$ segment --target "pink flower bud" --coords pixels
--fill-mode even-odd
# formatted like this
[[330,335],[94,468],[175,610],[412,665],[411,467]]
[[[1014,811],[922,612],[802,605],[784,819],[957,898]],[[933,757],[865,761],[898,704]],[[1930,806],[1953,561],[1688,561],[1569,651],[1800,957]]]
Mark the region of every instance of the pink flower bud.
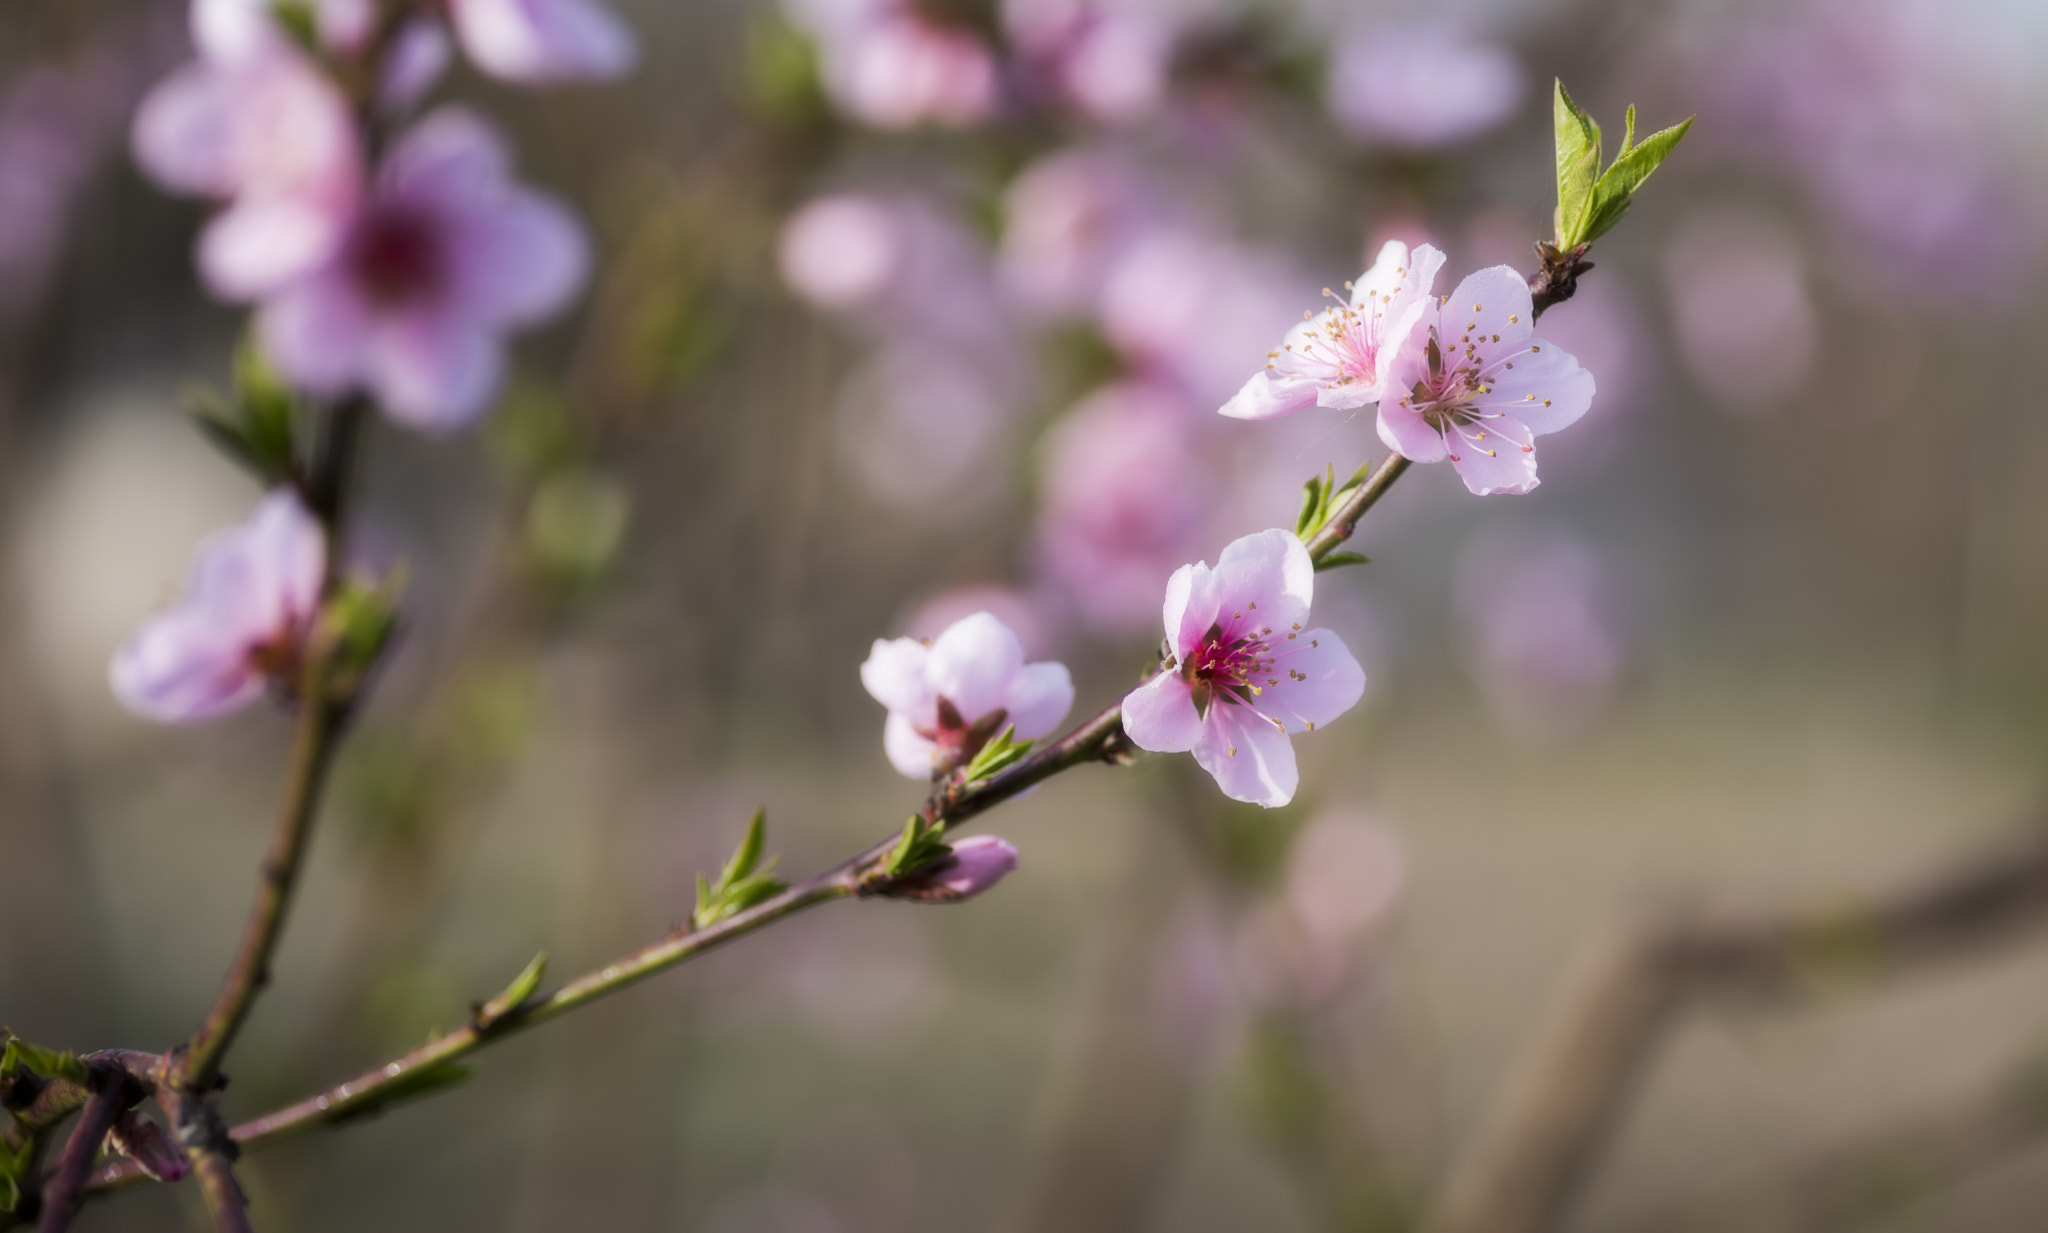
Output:
[[953,844],[951,854],[895,884],[888,893],[892,897],[923,903],[945,904],[963,901],[987,891],[1017,867],[1018,851],[1009,842],[993,835],[975,835]]
[[146,1175],[159,1182],[177,1182],[187,1175],[189,1166],[185,1156],[165,1129],[138,1111],[129,1111],[120,1118],[108,1133],[107,1144],[112,1150],[135,1161]]

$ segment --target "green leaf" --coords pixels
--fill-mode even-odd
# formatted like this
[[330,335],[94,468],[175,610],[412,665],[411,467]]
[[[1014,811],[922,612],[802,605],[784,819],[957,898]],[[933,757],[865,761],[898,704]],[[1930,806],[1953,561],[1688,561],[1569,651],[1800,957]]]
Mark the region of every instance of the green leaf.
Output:
[[771,875],[779,859],[771,857],[764,866],[761,861],[765,846],[765,808],[757,808],[738,846],[715,883],[700,874],[698,878],[697,905],[692,917],[692,927],[700,929],[746,910],[784,890],[787,884]]
[[1025,758],[1036,743],[1032,740],[1016,741],[1014,725],[1010,725],[983,745],[963,771],[963,782],[972,783],[990,778]]
[[1302,506],[1297,518],[1296,533],[1298,537],[1306,539],[1320,527],[1325,507],[1324,498],[1326,482],[1324,476],[1314,476],[1304,486],[1304,497]]
[[1558,248],[1569,249],[1579,243],[1590,209],[1601,162],[1601,133],[1597,122],[1574,102],[1558,78],[1554,93],[1554,120],[1558,197],[1555,224]]
[[904,876],[950,853],[953,849],[942,840],[946,829],[942,823],[928,821],[921,815],[911,815],[907,821],[902,837],[894,848],[875,868],[875,875],[885,879]]
[[61,1079],[82,1085],[91,1083],[91,1073],[85,1063],[71,1053],[40,1048],[9,1034],[5,1052],[0,1054],[0,1079],[13,1077],[22,1067],[45,1079]]
[[1352,565],[1369,564],[1371,559],[1363,554],[1351,551],[1331,552],[1315,562],[1315,572],[1322,572]]
[[[1601,177],[1595,188],[1589,221],[1581,242],[1591,243],[1611,230],[1624,216],[1636,191],[1663,162],[1690,128],[1694,118],[1651,135],[1640,145],[1624,151]],[[1630,111],[1631,132],[1633,127],[1633,107]]]
[[538,953],[507,987],[483,1006],[477,1016],[485,1025],[496,1020],[526,1002],[537,990],[544,976],[548,960],[547,952],[543,951]]

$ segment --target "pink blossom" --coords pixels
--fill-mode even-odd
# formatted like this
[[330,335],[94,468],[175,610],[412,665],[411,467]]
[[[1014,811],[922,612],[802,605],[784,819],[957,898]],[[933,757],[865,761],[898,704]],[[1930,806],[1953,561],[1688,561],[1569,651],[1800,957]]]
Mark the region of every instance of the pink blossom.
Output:
[[160,184],[175,191],[227,201],[230,205],[210,222],[200,240],[200,268],[215,292],[234,301],[266,296],[331,258],[341,244],[361,194],[364,161],[349,104],[334,84],[295,48],[282,40],[238,34],[238,25],[207,36],[233,53],[198,60],[174,72],[146,97],[136,117],[133,139],[137,160]]
[[1797,391],[1808,380],[1821,342],[1819,316],[1810,293],[1800,242],[1782,223],[1761,214],[1699,210],[1682,221],[1665,252],[1664,270],[1679,353],[1691,375],[1724,406],[1737,411],[1767,411]]
[[1584,730],[1605,712],[1622,680],[1629,656],[1628,642],[1606,569],[1590,547],[1573,536],[1518,527],[1487,533],[1463,551],[1457,573],[1457,613],[1464,633],[1465,663],[1486,701],[1506,729],[1534,740],[1554,740]]
[[1390,145],[1415,148],[1447,145],[1475,137],[1510,117],[1525,89],[1525,74],[1512,52],[1503,46],[1472,40],[1446,25],[1432,24],[1386,27],[1360,24],[1352,26],[1340,40],[1330,72],[1327,104],[1340,125],[1357,136]]
[[581,230],[559,203],[511,183],[509,153],[493,131],[469,113],[449,109],[428,117],[393,143],[367,200],[332,259],[264,304],[257,322],[264,347],[282,374],[315,393],[366,387],[400,423],[430,431],[448,431],[470,424],[486,410],[505,366],[501,333],[544,320],[571,299],[585,277],[589,257]]
[[215,534],[196,554],[189,594],[182,603],[149,619],[115,655],[110,666],[110,685],[124,706],[141,716],[166,723],[212,719],[245,705],[262,691],[266,681],[289,680],[319,601],[326,554],[325,533],[292,492],[280,489],[267,495],[244,525]]
[[883,741],[890,761],[904,775],[921,780],[972,757],[988,739],[1012,725],[1019,740],[1048,736],[1070,710],[1075,692],[1066,666],[1055,662],[1025,663],[1023,647],[1014,632],[986,611],[963,619],[928,644],[915,639],[877,640],[860,673],[864,686],[889,712]]
[[1202,423],[1184,398],[1157,382],[1123,382],[1092,392],[1049,432],[1041,448],[1040,517],[1035,546],[1036,573],[1055,588],[1083,623],[1114,635],[1138,632],[1157,618],[1158,580],[1186,559],[1206,536],[1204,476],[1213,475],[1218,464],[1201,449],[1196,430]]
[[608,9],[594,0],[448,0],[449,19],[466,56],[484,72],[507,81],[528,84],[551,84],[569,81],[614,79],[630,71],[638,58],[633,33]]
[[855,121],[881,129],[905,129],[926,125],[969,127],[991,117],[997,105],[998,81],[995,60],[987,44],[966,29],[934,21],[905,0],[812,0],[792,5],[796,17],[817,39],[826,91],[832,102]]
[[1465,277],[1451,297],[1427,305],[1420,325],[1394,359],[1379,412],[1379,433],[1387,445],[1415,463],[1449,459],[1474,494],[1526,493],[1537,485],[1533,437],[1565,428],[1585,414],[1594,394],[1594,381],[1567,352],[1532,334],[1532,297],[1522,276],[1503,264]]
[[1373,265],[1352,285],[1349,301],[1341,301],[1291,328],[1279,349],[1268,353],[1269,361],[1219,412],[1231,418],[1262,420],[1291,414],[1313,406],[1350,411],[1379,401],[1384,396],[1390,362],[1422,317],[1445,255],[1430,245],[1419,245],[1412,254],[1404,243],[1392,239],[1383,246]]
[[1256,366],[1270,339],[1281,331],[1302,298],[1303,284],[1284,260],[1271,252],[1246,248],[1192,226],[1155,228],[1123,252],[1107,276],[1100,301],[1103,331],[1132,368],[1144,376],[1175,383],[1198,401],[1221,400],[1242,383],[1241,373]]
[[950,843],[951,853],[923,869],[895,883],[888,892],[890,897],[935,904],[956,903],[982,894],[1017,868],[1018,850],[1007,841],[992,835],[975,835]]
[[1139,747],[1158,752],[1192,752],[1227,796],[1271,808],[1291,801],[1299,779],[1290,736],[1331,722],[1358,702],[1364,691],[1365,673],[1338,636],[1327,629],[1306,628],[1314,584],[1314,565],[1303,543],[1290,532],[1275,529],[1240,538],[1224,549],[1214,570],[1205,563],[1182,566],[1169,580],[1162,612],[1170,658],[1161,671],[1123,700],[1122,719],[1125,732]]
[[1157,225],[1162,210],[1156,193],[1143,180],[1128,159],[1111,149],[1062,150],[1033,163],[1012,182],[1005,199],[1005,227],[998,255],[998,269],[1005,291],[1027,312],[1042,319],[1079,315],[1094,309],[1109,274],[1126,251]]
[[1159,7],[1126,0],[1005,0],[1001,15],[1011,44],[1053,93],[1089,118],[1108,123],[1125,123],[1141,119],[1157,110],[1165,96],[1177,32]]

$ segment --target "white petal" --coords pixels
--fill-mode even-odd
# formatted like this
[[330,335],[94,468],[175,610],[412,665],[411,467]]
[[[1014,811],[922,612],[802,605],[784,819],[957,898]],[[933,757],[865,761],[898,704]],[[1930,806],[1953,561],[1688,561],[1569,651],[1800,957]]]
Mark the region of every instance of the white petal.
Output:
[[1193,750],[1198,763],[1214,777],[1222,791],[1233,799],[1272,808],[1290,803],[1298,785],[1298,771],[1289,736],[1248,708],[1220,703],[1213,705]]
[[980,612],[958,621],[933,641],[927,675],[934,692],[950,700],[969,723],[1002,707],[1012,679],[1024,668],[1024,651],[1015,633],[990,613]]
[[1314,564],[1301,540],[1288,530],[1274,529],[1239,538],[1223,550],[1215,570],[1217,603],[1215,620],[1229,637],[1241,629],[1272,627],[1282,631],[1307,619],[1313,594]]
[[1126,734],[1138,747],[1155,752],[1185,752],[1194,748],[1202,733],[1202,719],[1195,707],[1190,686],[1171,671],[1163,671],[1124,697],[1121,710],[1122,724]]
[[1075,690],[1066,665],[1055,662],[1042,662],[1027,665],[1013,678],[1005,695],[1004,706],[1008,713],[1008,722],[1015,725],[1017,738],[1037,739],[1051,734],[1071,709]]
[[909,717],[913,722],[931,725],[935,722],[934,696],[925,674],[930,649],[917,639],[901,638],[893,640],[876,640],[867,659],[860,667],[861,680],[868,692],[891,712]]
[[893,767],[907,777],[920,780],[929,780],[933,769],[933,756],[936,746],[918,734],[910,720],[892,711],[885,724],[884,741],[885,752]]
[[1274,672],[1260,682],[1264,692],[1254,700],[1261,714],[1285,724],[1290,732],[1297,733],[1326,725],[1359,703],[1366,683],[1366,673],[1338,635],[1327,629],[1315,628],[1274,640]]

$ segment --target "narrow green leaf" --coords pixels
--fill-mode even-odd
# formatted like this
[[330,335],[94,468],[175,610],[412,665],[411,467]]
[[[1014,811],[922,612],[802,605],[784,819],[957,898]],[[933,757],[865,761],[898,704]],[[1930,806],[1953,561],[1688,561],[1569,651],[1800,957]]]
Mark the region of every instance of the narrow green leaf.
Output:
[[0,1077],[12,1076],[22,1067],[45,1079],[61,1079],[83,1085],[91,1083],[91,1073],[85,1063],[71,1053],[40,1048],[17,1037],[10,1036],[4,1054],[0,1054]]
[[0,1169],[0,1212],[14,1212],[19,1204],[20,1192],[19,1186],[10,1169]]
[[1595,188],[1590,216],[1582,241],[1591,242],[1598,239],[1615,226],[1625,214],[1636,191],[1663,162],[1690,128],[1693,117],[1654,134],[1616,160],[1601,177]]
[[725,894],[719,908],[717,919],[722,919],[746,910],[786,889],[787,883],[770,875],[777,861],[771,858],[768,867],[732,885]]
[[1627,156],[1634,147],[1634,137],[1636,113],[1636,108],[1634,104],[1628,104],[1625,113],[1625,130],[1623,143],[1616,157],[1617,164]]
[[1370,558],[1360,553],[1349,551],[1338,551],[1326,555],[1315,563],[1315,572],[1322,572],[1347,566],[1370,563]]
[[1558,197],[1555,224],[1558,248],[1568,249],[1578,244],[1588,217],[1602,156],[1600,128],[1590,115],[1576,105],[1558,78],[1554,93],[1554,120]]
[[548,960],[547,952],[543,951],[537,954],[504,990],[485,1004],[480,1013],[480,1018],[487,1023],[500,1017],[521,1005],[536,992],[544,976]]
[[722,886],[730,887],[754,872],[762,853],[765,841],[765,807],[757,807],[739,846],[725,867],[721,881]]
[[1314,532],[1318,524],[1318,518],[1323,508],[1323,476],[1314,476],[1305,484],[1303,502],[1297,518],[1296,533],[1299,537],[1305,538]]

